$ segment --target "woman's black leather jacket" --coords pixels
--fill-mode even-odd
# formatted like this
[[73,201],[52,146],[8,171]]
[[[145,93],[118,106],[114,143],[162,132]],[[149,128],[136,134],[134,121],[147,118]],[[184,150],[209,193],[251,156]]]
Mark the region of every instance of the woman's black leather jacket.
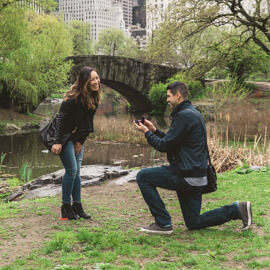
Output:
[[61,105],[59,112],[56,117],[57,121],[56,120],[55,144],[62,144],[62,138],[63,134],[68,134],[72,133],[71,139],[74,143],[77,142],[84,143],[90,133],[94,131],[93,126],[93,120],[96,110],[90,109],[83,105],[79,97],[76,99],[72,99],[64,100]]

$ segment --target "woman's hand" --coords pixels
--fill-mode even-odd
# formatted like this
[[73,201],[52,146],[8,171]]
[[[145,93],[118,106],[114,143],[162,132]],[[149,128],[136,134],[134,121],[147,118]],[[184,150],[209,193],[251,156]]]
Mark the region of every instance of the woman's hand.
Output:
[[74,146],[75,155],[77,155],[82,152],[82,144],[80,142],[76,142]]
[[62,144],[54,144],[51,149],[51,152],[56,155],[59,155],[61,152],[62,148]]

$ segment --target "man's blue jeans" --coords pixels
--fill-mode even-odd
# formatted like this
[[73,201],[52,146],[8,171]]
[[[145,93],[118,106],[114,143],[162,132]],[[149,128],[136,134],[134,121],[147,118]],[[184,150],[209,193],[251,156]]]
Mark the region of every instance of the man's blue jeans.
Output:
[[84,147],[83,145],[82,148],[82,152],[77,155],[75,155],[74,147],[74,143],[71,141],[69,141],[63,150],[62,152],[61,150],[60,156],[62,163],[65,169],[65,173],[62,179],[62,202],[65,203],[71,203],[71,195],[74,202],[81,202],[81,185],[80,170],[83,157]]
[[202,187],[197,187],[189,185],[184,178],[174,175],[164,166],[162,167],[158,167],[142,169],[137,175],[137,182],[138,184],[144,199],[149,207],[151,213],[155,219],[156,223],[163,226],[167,226],[171,225],[171,218],[162,201],[156,187],[172,190],[175,190],[177,193],[185,223],[190,230],[194,230],[222,224],[231,220],[240,219],[240,216],[237,204],[228,205],[200,214],[202,199]]

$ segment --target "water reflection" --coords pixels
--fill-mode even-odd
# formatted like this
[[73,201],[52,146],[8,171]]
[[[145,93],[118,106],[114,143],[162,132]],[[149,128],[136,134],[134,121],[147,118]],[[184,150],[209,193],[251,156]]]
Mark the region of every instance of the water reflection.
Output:
[[55,115],[59,111],[61,104],[62,100],[60,99],[54,99],[57,101],[54,103],[43,103],[38,106],[34,112],[35,114],[44,115]]
[[[59,169],[63,168],[60,160],[58,156],[55,156],[50,153],[46,153],[45,148],[42,143],[39,136],[39,131],[22,134],[16,134],[8,136],[0,136],[0,153],[6,153],[6,156],[2,165],[8,166],[5,170],[6,173],[18,174],[19,170],[26,161],[32,169],[32,178],[36,178],[41,175],[53,172]],[[157,164],[159,161],[155,159],[160,157],[160,153],[155,153],[151,147],[147,146],[141,146],[122,144],[111,144],[95,143],[90,141],[85,144],[85,151],[83,165],[97,164],[114,165],[119,165],[131,167],[142,166],[151,166]]]
[[140,166],[148,166],[158,162],[157,157],[160,154],[154,153],[150,146],[141,146],[122,144],[98,144],[90,142],[86,144],[83,164],[97,164],[116,165],[120,164],[123,166],[133,167]]
[[39,137],[39,131],[34,132],[21,134],[17,134],[6,136],[0,136],[0,152],[7,153],[3,163],[8,168],[8,172],[14,174],[18,174],[19,169],[21,168],[24,163],[28,163],[32,169],[32,176],[35,178],[43,174],[49,173],[58,169],[58,168],[62,168],[59,158],[50,154],[41,151],[45,149]]
[[[63,168],[59,157],[47,152],[45,147],[43,145],[39,136],[39,131],[33,131],[35,132],[21,134],[17,134],[5,136],[0,136],[0,153],[7,153],[3,163],[6,167],[4,172],[18,175],[19,171],[23,164],[27,163],[32,169],[32,178],[36,178],[40,176],[57,170]],[[85,143],[85,152],[83,161],[83,165],[99,164],[112,165],[120,165],[124,167],[151,166],[160,164],[159,158],[164,157],[164,154],[157,153],[149,146],[142,146],[123,144],[110,144],[96,143],[89,141]],[[58,112],[61,105],[61,100],[55,98],[53,103],[43,103],[39,105],[35,112],[36,114],[45,115],[54,115]],[[139,119],[142,115],[134,115],[127,114],[123,115],[117,115],[116,118],[123,119],[120,117],[128,117],[132,120]],[[105,103],[98,108],[97,115],[104,115],[107,109],[107,105]],[[156,119],[158,126],[162,128],[166,128],[166,123],[162,117]],[[40,125],[44,125],[43,121]]]

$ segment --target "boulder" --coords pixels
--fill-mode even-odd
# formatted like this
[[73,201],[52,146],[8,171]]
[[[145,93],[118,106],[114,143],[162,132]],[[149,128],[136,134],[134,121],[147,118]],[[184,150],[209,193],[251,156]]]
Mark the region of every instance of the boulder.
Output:
[[21,128],[22,130],[26,130],[39,129],[40,126],[37,124],[29,123],[24,124]]
[[[55,172],[41,176],[31,182],[24,185],[7,197],[7,201],[12,201],[17,200],[21,198],[30,198],[52,196],[56,195],[61,193],[62,189],[61,188],[62,178],[64,174],[64,168]],[[129,181],[134,181],[136,178],[137,170],[130,170],[124,169],[120,166],[91,165],[81,166],[81,185],[82,187],[101,184],[105,180],[111,179],[115,180],[115,183],[121,185]]]
[[16,132],[21,129],[17,126],[18,125],[8,123],[7,125],[6,123],[6,128],[5,126],[6,132],[11,133]]

